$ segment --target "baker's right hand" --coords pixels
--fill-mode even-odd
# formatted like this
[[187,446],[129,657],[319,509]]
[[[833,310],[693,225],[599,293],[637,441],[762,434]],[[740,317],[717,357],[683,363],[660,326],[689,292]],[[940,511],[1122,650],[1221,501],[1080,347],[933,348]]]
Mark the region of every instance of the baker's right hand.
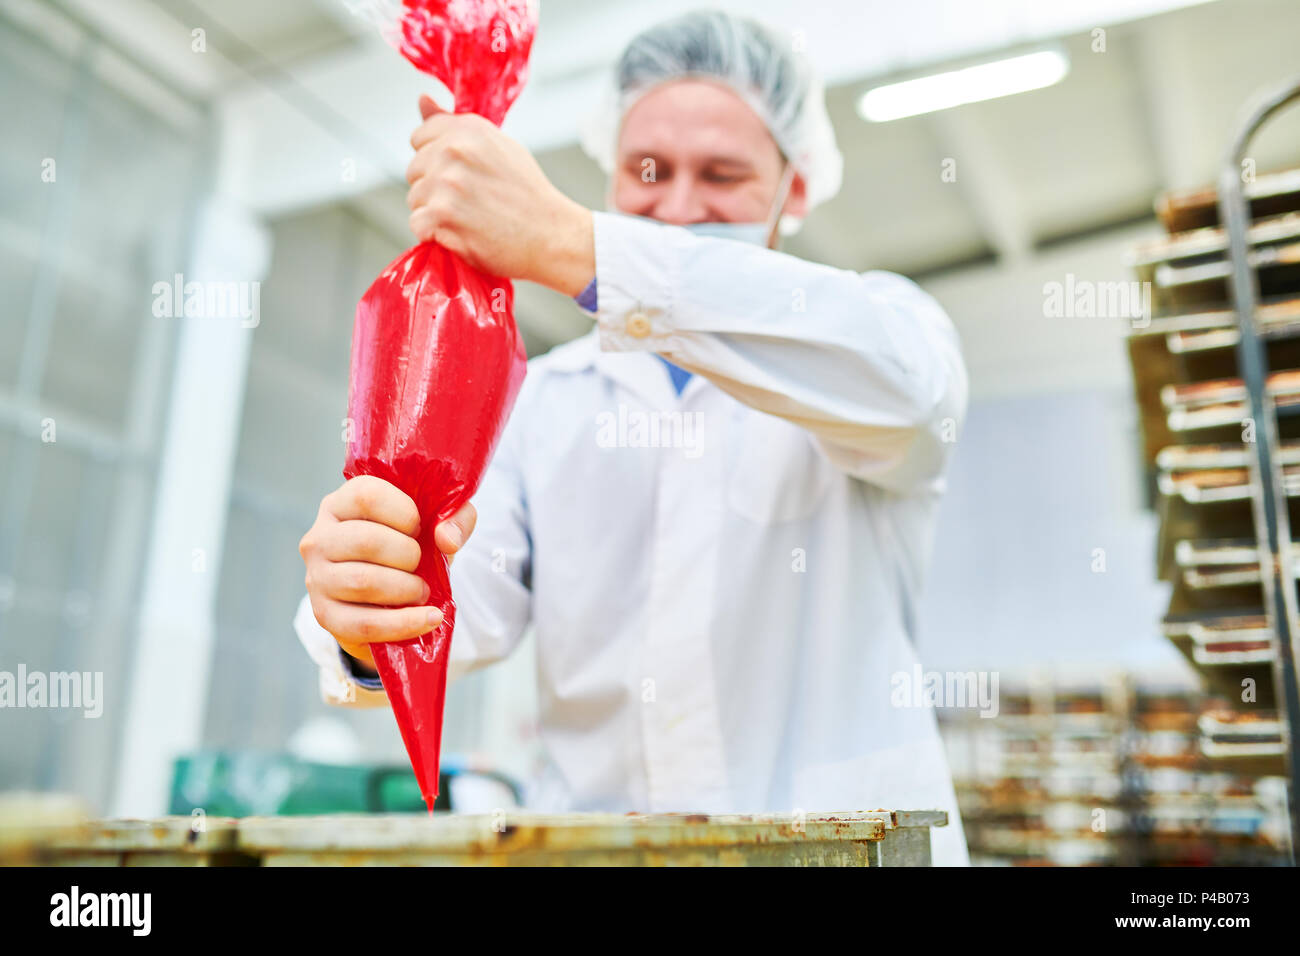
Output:
[[[428,585],[414,573],[420,561],[420,515],[413,500],[391,483],[373,476],[356,476],[323,498],[315,522],[301,540],[299,550],[306,566],[306,585],[315,617],[349,655],[374,668],[369,643],[414,638],[437,627],[444,617],[438,608],[423,606],[429,595]],[[469,502],[435,529],[435,545],[450,558],[468,539],[476,523],[476,510]]]

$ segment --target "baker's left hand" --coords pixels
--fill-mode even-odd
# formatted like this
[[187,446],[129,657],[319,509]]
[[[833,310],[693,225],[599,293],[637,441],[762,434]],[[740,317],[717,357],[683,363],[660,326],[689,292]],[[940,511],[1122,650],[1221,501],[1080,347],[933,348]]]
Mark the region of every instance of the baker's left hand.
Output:
[[420,110],[424,120],[410,138],[416,153],[406,171],[411,230],[419,240],[437,242],[482,271],[498,276],[535,281],[572,296],[583,290],[595,273],[591,212],[559,191],[547,178],[538,163],[524,147],[481,116],[446,112],[427,96],[420,97]]

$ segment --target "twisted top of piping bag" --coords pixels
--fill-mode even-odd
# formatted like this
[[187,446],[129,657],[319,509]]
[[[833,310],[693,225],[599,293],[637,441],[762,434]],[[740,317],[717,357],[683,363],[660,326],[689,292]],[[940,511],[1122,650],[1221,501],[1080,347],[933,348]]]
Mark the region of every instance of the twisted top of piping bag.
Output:
[[376,23],[384,39],[419,69],[436,77],[453,93],[456,113],[475,112],[499,126],[523,87],[528,75],[528,60],[537,25],[537,3],[530,0],[344,0],[351,11]]

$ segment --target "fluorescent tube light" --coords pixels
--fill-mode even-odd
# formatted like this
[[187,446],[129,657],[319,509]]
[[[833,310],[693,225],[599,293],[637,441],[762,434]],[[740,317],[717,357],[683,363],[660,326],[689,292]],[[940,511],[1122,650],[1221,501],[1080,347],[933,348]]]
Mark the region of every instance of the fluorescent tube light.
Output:
[[1069,61],[1062,52],[1047,50],[874,88],[865,93],[858,102],[858,112],[864,119],[874,122],[884,122],[1046,87],[1058,83],[1069,71]]

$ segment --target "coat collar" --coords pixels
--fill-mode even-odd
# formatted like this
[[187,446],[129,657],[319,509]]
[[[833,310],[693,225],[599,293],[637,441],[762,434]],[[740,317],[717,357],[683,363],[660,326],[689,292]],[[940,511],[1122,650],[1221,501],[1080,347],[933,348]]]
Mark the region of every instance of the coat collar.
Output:
[[600,348],[599,329],[595,326],[586,335],[556,348],[543,359],[546,367],[552,370],[566,372],[579,371],[594,367],[598,372],[634,393],[649,407],[666,409],[675,407],[683,399],[705,384],[703,377],[697,374],[692,377],[679,397],[673,387],[667,370],[655,354],[648,351],[605,351]]

